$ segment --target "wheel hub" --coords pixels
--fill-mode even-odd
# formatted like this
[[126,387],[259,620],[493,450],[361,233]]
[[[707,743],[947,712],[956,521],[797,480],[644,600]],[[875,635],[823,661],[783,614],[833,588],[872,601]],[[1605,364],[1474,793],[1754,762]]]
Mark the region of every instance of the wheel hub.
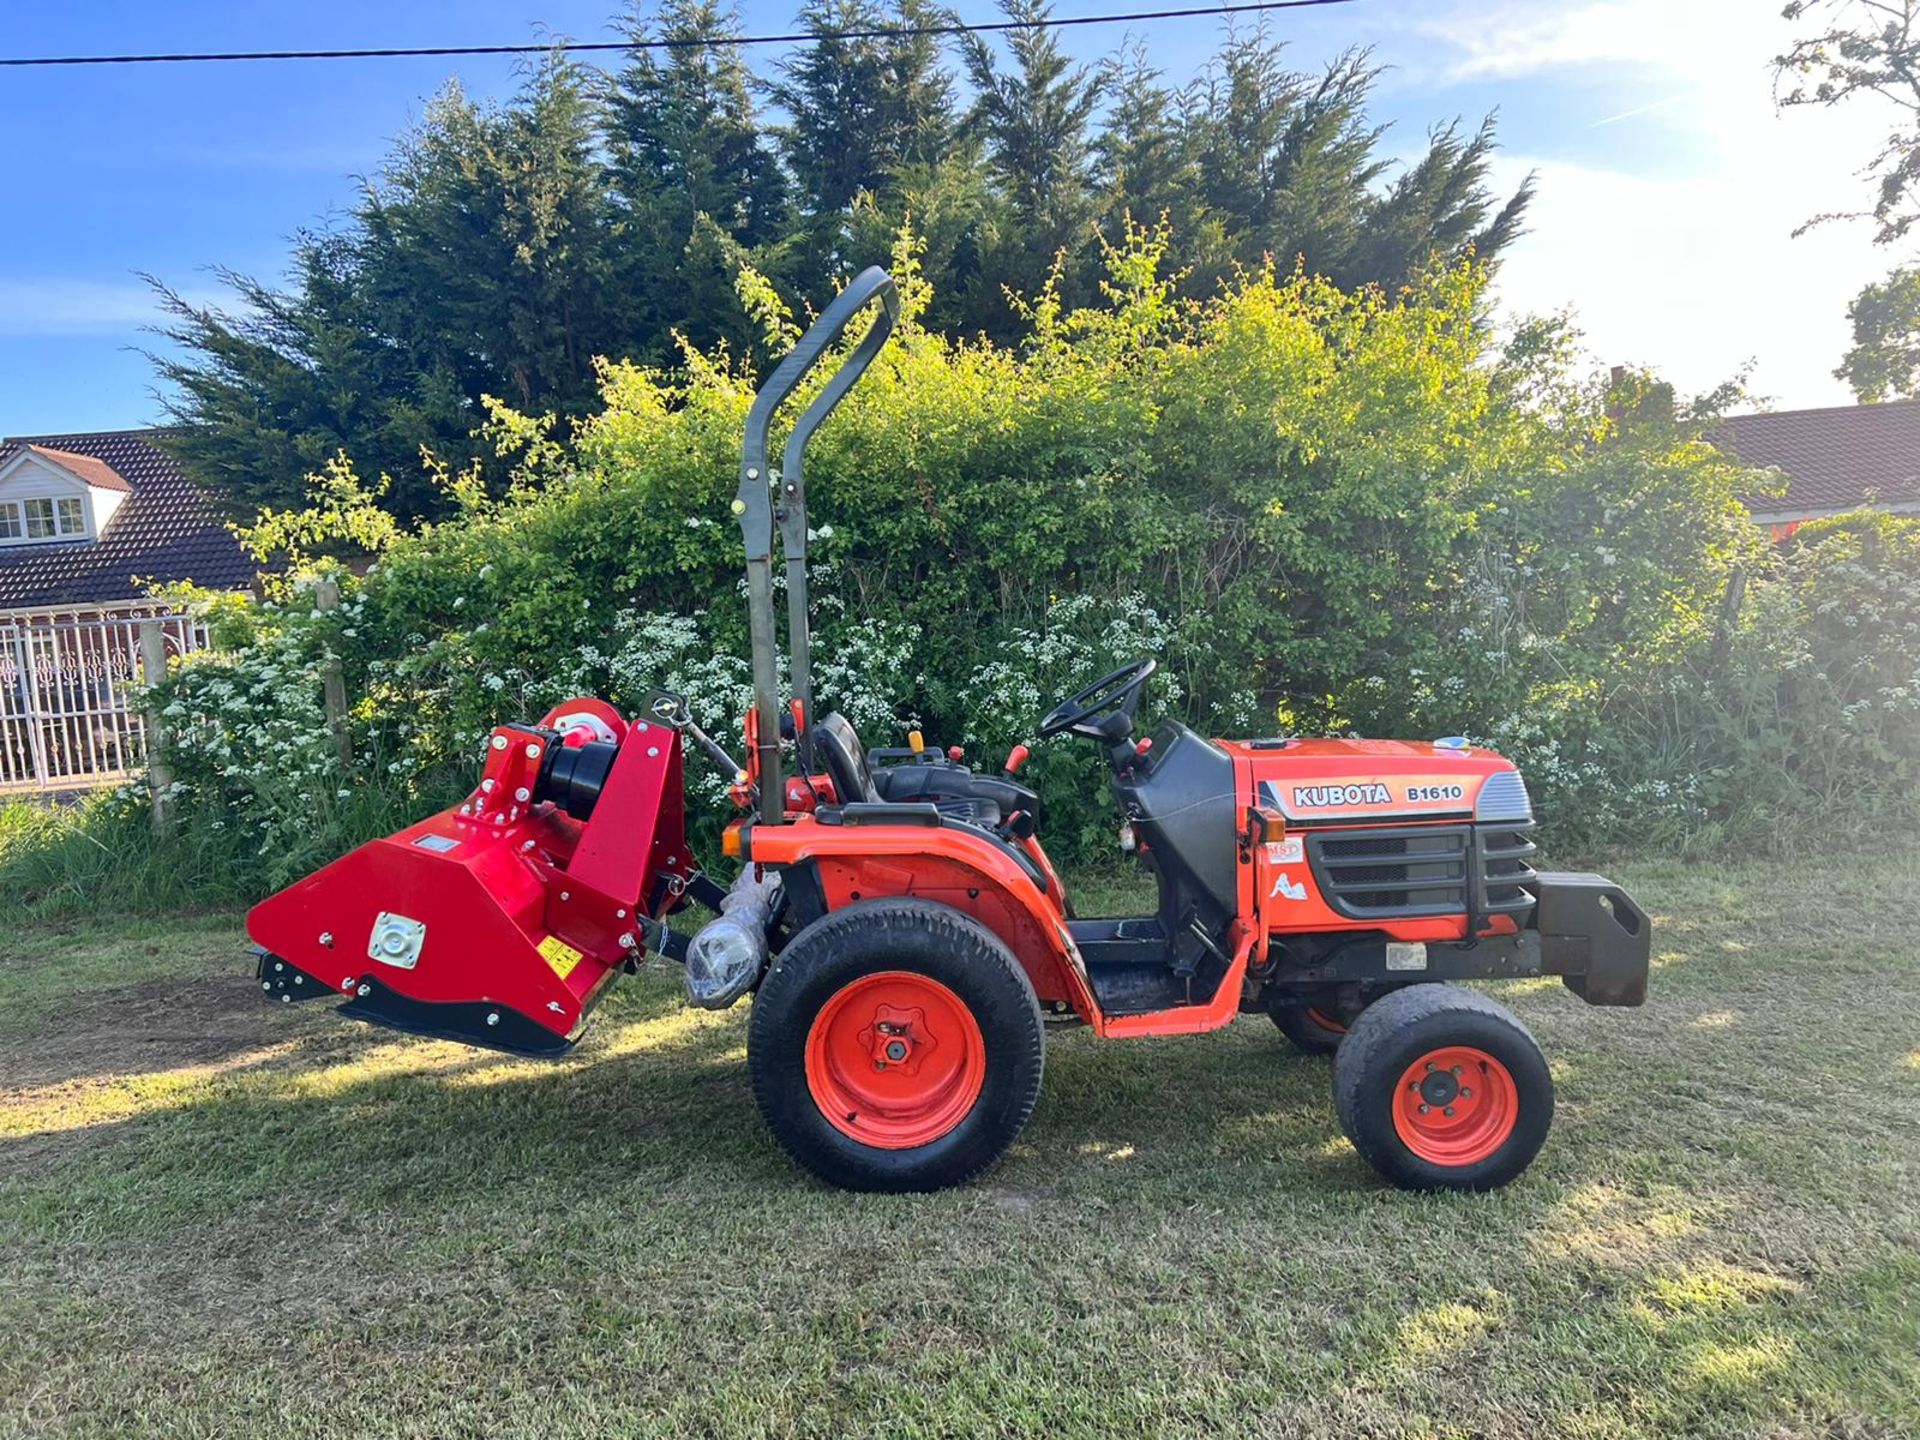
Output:
[[985,1043],[978,1024],[964,999],[932,976],[890,970],[862,977],[843,986],[820,1007],[810,1028],[805,1053],[805,1070],[810,1093],[821,1113],[837,1130],[861,1143],[884,1149],[904,1149],[931,1143],[959,1126],[980,1096],[985,1077]]
[[1507,1067],[1492,1054],[1471,1046],[1445,1046],[1425,1053],[1406,1068],[1397,1085],[1392,1102],[1393,1124],[1400,1139],[1417,1157],[1439,1166],[1464,1167],[1478,1164],[1494,1156],[1513,1134],[1519,1119],[1518,1087]]

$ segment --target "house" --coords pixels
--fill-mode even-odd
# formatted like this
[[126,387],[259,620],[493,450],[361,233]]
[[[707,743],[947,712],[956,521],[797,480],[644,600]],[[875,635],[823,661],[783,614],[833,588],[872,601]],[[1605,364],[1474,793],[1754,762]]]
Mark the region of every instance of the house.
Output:
[[148,596],[149,586],[184,581],[231,592],[249,590],[257,570],[205,495],[155,442],[163,432],[149,430],[21,437],[0,441],[0,791],[60,792],[115,781],[136,771],[146,742],[138,694],[150,668],[142,660],[143,628],[165,656],[183,655],[208,643],[205,623]]
[[152,584],[187,580],[214,589],[247,590],[257,570],[205,495],[155,442],[165,432],[146,430],[10,438],[0,442],[0,620],[75,608],[113,612],[137,605]]
[[1759,413],[1727,417],[1712,433],[1713,441],[1751,466],[1776,468],[1788,478],[1784,494],[1752,498],[1749,506],[1756,521],[1770,526],[1776,539],[1784,538],[1806,521],[1864,507],[1897,513],[1920,513],[1920,399],[1873,404]]

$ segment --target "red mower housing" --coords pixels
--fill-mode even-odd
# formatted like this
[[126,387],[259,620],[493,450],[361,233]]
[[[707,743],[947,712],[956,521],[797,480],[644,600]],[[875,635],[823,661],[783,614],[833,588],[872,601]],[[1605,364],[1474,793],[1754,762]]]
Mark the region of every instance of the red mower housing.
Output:
[[665,931],[658,917],[677,904],[698,872],[685,836],[681,732],[657,719],[628,722],[603,702],[585,697],[558,706],[537,726],[500,725],[491,733],[481,780],[463,802],[389,837],[366,844],[252,909],[248,933],[275,958],[263,965],[262,987],[288,1002],[316,984],[349,998],[342,1012],[377,1024],[529,1054],[564,1053],[614,973]]

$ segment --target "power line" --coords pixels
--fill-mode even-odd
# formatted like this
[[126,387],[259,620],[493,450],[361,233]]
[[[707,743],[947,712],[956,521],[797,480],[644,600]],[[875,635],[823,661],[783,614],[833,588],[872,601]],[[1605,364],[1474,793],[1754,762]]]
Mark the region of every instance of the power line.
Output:
[[808,43],[821,40],[861,40],[933,37],[1231,15],[1348,4],[1358,0],[1254,0],[1250,3],[1014,21],[941,24],[748,36],[723,36],[601,42],[471,46],[407,47],[351,49],[121,54],[115,55],[0,57],[0,68],[60,67],[215,62],[326,60],[547,54],[557,50],[580,53],[613,52]]

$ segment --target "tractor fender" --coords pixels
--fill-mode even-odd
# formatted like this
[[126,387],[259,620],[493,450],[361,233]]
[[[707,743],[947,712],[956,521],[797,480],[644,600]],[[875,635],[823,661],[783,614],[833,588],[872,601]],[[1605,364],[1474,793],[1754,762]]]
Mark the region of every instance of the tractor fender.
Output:
[[828,913],[861,900],[887,896],[909,896],[949,906],[978,920],[1007,946],[1025,970],[1041,1004],[1065,1003],[1088,1021],[1098,1014],[1078,951],[1066,929],[1057,880],[1048,865],[1025,852],[1016,860],[1012,846],[964,825],[888,824],[826,825],[804,816],[777,826],[753,825],[745,845],[752,863],[770,867],[807,866],[817,878],[822,900]]

